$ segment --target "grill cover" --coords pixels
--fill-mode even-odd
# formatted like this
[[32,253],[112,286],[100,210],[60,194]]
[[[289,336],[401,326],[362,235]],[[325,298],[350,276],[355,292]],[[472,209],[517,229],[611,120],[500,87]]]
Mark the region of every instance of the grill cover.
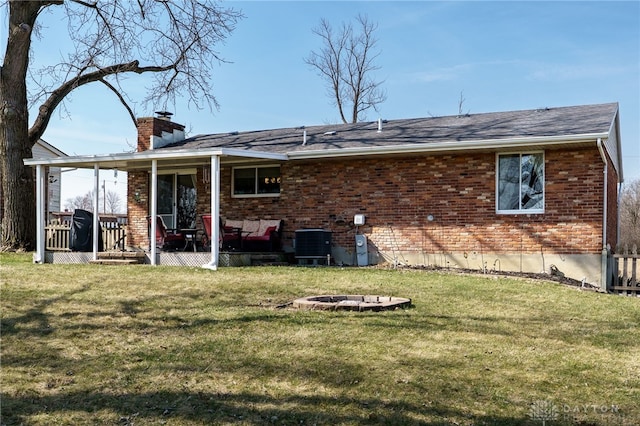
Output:
[[[72,251],[85,252],[89,252],[93,251],[93,214],[88,211],[77,208],[72,216],[70,234],[70,242],[69,246]],[[98,243],[98,251],[104,251],[104,246],[102,236],[102,230],[99,224],[98,234],[99,238]]]

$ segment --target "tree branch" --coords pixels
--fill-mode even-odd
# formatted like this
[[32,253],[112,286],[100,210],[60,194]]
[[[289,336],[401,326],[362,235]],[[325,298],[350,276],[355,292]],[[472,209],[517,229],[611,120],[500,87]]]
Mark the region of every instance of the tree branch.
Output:
[[165,66],[152,66],[140,67],[139,62],[136,60],[128,63],[114,65],[100,69],[96,71],[78,76],[66,82],[52,92],[39,109],[38,115],[29,131],[29,139],[34,143],[42,136],[50,120],[52,114],[55,109],[64,99],[68,95],[75,89],[90,83],[100,81],[104,83],[103,79],[108,76],[117,74],[132,73],[140,74],[148,72],[164,72],[176,68],[176,64]]
[[222,62],[214,48],[216,44],[224,41],[233,30],[236,22],[244,16],[231,8],[220,7],[217,1],[203,0],[183,0],[176,2],[165,0],[140,0],[125,2],[118,0],[51,0],[52,3],[63,4],[69,32],[74,48],[63,61],[31,74],[42,78],[28,98],[41,105],[29,131],[29,141],[34,143],[42,136],[55,110],[75,88],[94,82],[101,82],[115,94],[131,116],[133,112],[124,88],[119,81],[109,77],[124,74],[153,74],[146,98],[140,100],[144,104],[152,104],[154,108],[163,102],[174,101],[177,94],[189,97],[189,104],[200,108],[199,101],[204,100],[212,107],[219,108],[210,84],[216,60]]
[[117,89],[117,88],[112,85],[104,79],[98,80],[102,83],[117,96],[121,103],[125,108],[127,110],[134,125],[137,126],[137,120],[135,114],[126,101],[122,95]]

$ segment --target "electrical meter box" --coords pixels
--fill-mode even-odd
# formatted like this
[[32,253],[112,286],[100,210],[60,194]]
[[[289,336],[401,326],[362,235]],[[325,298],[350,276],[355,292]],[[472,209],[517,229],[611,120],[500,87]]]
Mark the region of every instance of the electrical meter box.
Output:
[[368,266],[368,259],[367,240],[367,236],[360,234],[355,235],[356,249],[356,254],[357,266]]

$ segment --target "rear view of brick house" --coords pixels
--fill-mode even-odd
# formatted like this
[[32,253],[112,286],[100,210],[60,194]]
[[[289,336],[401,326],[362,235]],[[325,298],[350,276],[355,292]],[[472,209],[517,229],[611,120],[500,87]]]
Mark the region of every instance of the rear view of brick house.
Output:
[[[129,223],[144,223],[139,219],[149,214],[150,159],[157,158],[158,174],[190,175],[196,195],[195,216],[211,213],[214,203],[222,218],[237,219],[283,219],[282,251],[294,252],[295,230],[315,228],[332,232],[331,256],[335,264],[356,265],[355,235],[366,235],[368,263],[419,265],[539,273],[554,270],[576,279],[599,285],[605,276],[602,251],[617,244],[617,192],[623,177],[620,144],[618,103],[453,116],[420,118],[202,135],[183,138],[184,127],[171,122],[166,116],[140,119],[139,151],[128,156],[139,161],[129,173]],[[139,250],[148,244],[147,228],[141,226],[129,239]],[[156,121],[170,127],[154,136],[151,129]],[[354,224],[354,215],[364,215],[364,225]],[[219,160],[219,170],[211,167],[214,158]]]

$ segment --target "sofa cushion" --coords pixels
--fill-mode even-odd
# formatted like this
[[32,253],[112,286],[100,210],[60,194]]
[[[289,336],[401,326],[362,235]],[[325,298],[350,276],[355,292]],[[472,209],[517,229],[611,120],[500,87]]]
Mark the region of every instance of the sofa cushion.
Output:
[[[278,231],[279,229],[280,224],[281,220],[270,220],[260,219],[259,223],[259,227],[257,231],[257,235],[269,235],[273,231]],[[269,229],[269,228],[274,228],[270,230]]]
[[256,235],[258,231],[260,223],[258,220],[244,220],[243,223],[242,227],[242,231],[243,235]]
[[224,224],[225,227],[236,228],[242,228],[243,226],[243,221],[241,220],[233,220],[227,219]]

